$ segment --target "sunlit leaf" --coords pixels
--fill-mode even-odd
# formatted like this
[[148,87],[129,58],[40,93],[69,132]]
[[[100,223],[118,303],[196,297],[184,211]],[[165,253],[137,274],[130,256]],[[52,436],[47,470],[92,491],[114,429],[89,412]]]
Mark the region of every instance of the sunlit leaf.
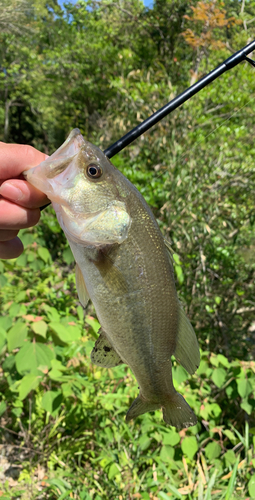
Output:
[[192,436],[188,437],[185,437],[182,442],[181,445],[182,450],[184,454],[188,456],[188,458],[193,459],[193,458],[195,454],[198,450],[198,446],[196,438]]

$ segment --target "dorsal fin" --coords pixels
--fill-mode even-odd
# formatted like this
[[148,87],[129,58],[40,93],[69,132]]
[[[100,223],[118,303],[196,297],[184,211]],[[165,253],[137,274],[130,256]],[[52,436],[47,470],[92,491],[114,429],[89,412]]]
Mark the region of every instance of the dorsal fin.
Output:
[[174,355],[176,359],[188,372],[188,373],[193,374],[197,369],[200,363],[200,355],[198,342],[195,333],[191,324],[180,304],[179,305],[179,319],[178,330],[177,343]]
[[169,257],[172,264],[174,263],[174,261],[173,254],[175,253],[171,246],[170,247],[170,243],[164,238],[164,243],[168,252]]

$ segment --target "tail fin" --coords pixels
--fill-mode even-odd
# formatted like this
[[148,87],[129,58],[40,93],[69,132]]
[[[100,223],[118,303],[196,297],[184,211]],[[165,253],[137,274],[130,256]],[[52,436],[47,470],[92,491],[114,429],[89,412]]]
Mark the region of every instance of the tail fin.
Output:
[[147,412],[153,411],[162,408],[164,421],[168,424],[174,426],[178,429],[186,428],[194,425],[198,422],[195,415],[185,400],[177,391],[174,395],[165,399],[164,403],[159,403],[147,401],[140,395],[134,400],[126,415],[126,421],[130,421],[130,420],[139,416]]
[[126,421],[129,421],[147,412],[153,411],[161,408],[161,404],[157,403],[155,403],[145,400],[139,393],[139,395],[133,402],[128,411],[126,415]]
[[197,419],[195,415],[190,407],[181,394],[176,392],[173,397],[169,398],[169,400],[163,405],[163,417],[165,422],[170,425],[174,426],[178,429],[187,428],[196,424],[197,423]]

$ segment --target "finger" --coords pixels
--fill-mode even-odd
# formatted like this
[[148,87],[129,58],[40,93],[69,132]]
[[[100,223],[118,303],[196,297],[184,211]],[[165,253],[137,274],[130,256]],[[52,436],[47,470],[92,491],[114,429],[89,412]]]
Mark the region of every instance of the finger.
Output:
[[18,234],[18,230],[0,230],[0,242],[4,241],[8,241],[14,239],[17,235]]
[[9,241],[1,242],[0,243],[0,259],[11,259],[19,257],[23,251],[23,245],[19,238],[17,237]]
[[1,166],[0,179],[4,180],[16,177],[20,175],[23,171],[37,165],[46,159],[48,156],[32,147],[27,145],[10,144],[0,143],[0,148]]
[[9,201],[0,198],[0,229],[13,230],[18,230],[23,228],[27,228],[36,225],[40,218],[40,211],[38,208],[34,209],[30,209],[19,206]]
[[27,182],[23,180],[17,179],[9,180],[2,183],[0,187],[0,195],[6,199],[10,200],[15,203],[21,206],[28,208],[38,208],[50,202],[49,201],[45,194],[40,191],[31,185]]

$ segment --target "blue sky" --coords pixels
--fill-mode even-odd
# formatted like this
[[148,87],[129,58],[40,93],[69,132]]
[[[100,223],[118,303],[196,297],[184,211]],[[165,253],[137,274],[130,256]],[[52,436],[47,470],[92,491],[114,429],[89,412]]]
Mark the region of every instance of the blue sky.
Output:
[[[153,0],[143,0],[145,6],[152,6],[153,2]],[[58,0],[58,3],[62,6],[65,0]],[[71,0],[73,4],[74,2],[75,4],[76,0]]]

